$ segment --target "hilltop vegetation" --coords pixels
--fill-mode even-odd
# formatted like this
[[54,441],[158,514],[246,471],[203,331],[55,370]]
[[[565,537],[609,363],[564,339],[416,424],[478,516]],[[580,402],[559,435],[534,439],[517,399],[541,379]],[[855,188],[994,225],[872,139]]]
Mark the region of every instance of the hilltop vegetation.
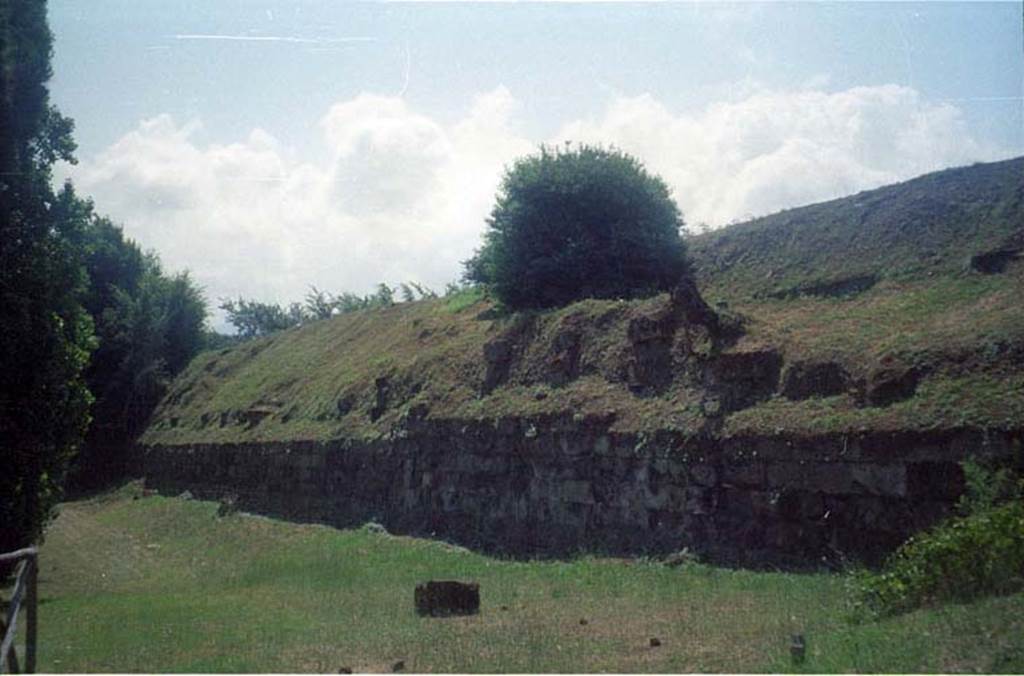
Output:
[[580,299],[645,297],[671,288],[689,276],[684,244],[679,237],[683,219],[665,184],[659,177],[649,174],[639,160],[619,151],[584,145],[574,148],[567,144],[565,149],[541,147],[539,154],[518,159],[505,174],[484,234],[484,245],[467,264],[467,279],[487,285],[502,304],[511,309],[559,307]]
[[[587,300],[554,310],[498,314],[489,298],[469,289],[455,296],[355,312],[198,357],[176,382],[143,440],[145,444],[377,436],[399,429],[410,417],[493,418],[564,413],[614,417],[618,430],[674,429],[729,434],[956,428],[1019,428],[1024,418],[1024,313],[1019,312],[1024,263],[1013,253],[1024,217],[1024,159],[942,172],[838,201],[791,211],[692,240],[691,248],[704,293],[726,316],[741,317],[745,332],[739,339],[715,340],[699,327],[677,325],[671,299],[665,294],[642,300]],[[826,284],[846,274],[875,276],[867,287],[830,293]],[[971,268],[971,257],[993,251],[1009,252],[996,270]],[[763,370],[763,381],[743,384],[746,363]],[[717,371],[719,384],[709,386],[702,365]],[[944,211],[943,204],[957,199],[962,206]]]

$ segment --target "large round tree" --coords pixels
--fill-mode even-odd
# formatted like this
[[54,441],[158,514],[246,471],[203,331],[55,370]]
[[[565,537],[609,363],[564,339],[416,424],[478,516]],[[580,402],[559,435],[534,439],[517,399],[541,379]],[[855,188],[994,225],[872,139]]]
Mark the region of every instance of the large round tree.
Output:
[[670,288],[689,274],[681,233],[682,218],[663,180],[648,173],[637,159],[619,151],[584,145],[553,150],[542,146],[539,153],[519,159],[506,171],[487,225],[483,245],[466,264],[466,279],[488,285],[501,302],[512,309],[557,307],[579,299],[646,296]]

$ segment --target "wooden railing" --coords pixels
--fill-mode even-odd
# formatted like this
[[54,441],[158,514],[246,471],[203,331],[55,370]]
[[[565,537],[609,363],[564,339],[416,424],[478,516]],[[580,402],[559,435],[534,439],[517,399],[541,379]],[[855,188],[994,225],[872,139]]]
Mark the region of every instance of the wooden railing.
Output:
[[0,564],[17,563],[15,582],[5,617],[0,617],[0,634],[2,638],[0,645],[0,673],[16,673],[20,671],[14,644],[16,633],[18,615],[23,599],[25,603],[26,634],[25,661],[24,673],[34,673],[36,665],[37,619],[37,592],[38,554],[34,546],[13,552],[0,555]]

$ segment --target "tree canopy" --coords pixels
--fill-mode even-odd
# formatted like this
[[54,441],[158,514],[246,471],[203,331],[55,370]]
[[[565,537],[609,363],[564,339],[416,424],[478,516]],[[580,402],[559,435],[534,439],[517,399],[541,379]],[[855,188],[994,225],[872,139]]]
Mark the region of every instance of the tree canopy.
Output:
[[90,397],[82,374],[93,346],[91,320],[79,301],[87,282],[81,259],[82,221],[67,211],[74,198],[68,187],[56,195],[51,187],[51,165],[59,159],[73,161],[72,123],[50,105],[46,84],[51,73],[52,36],[46,24],[46,3],[39,0],[10,0],[0,4],[0,228],[0,349],[5,365],[0,371],[0,527],[0,552],[13,549],[37,540],[59,496],[68,464],[88,425]]
[[145,254],[113,224],[95,214],[91,203],[78,197],[69,183],[57,192],[52,187],[52,165],[60,159],[74,163],[73,123],[50,104],[47,83],[51,75],[52,40],[44,0],[8,0],[0,3],[0,352],[5,360],[0,379],[0,551],[9,551],[39,540],[65,485],[73,456],[85,447],[78,463],[78,476],[107,477],[124,467],[124,453],[162,395],[166,382],[202,347],[206,308],[200,290],[186,274],[164,275],[155,254]]
[[501,302],[512,309],[556,307],[584,298],[638,297],[669,289],[690,273],[681,236],[682,217],[663,180],[648,173],[638,160],[620,151],[585,145],[562,149],[541,148],[539,153],[519,159],[505,173],[484,235],[484,244],[466,264],[465,279],[488,285]]
[[88,386],[96,400],[92,408],[93,420],[77,463],[73,482],[80,486],[93,486],[122,476],[126,470],[132,441],[141,432],[172,377],[182,370],[205,343],[206,304],[202,292],[187,273],[166,275],[155,253],[144,253],[136,243],[124,236],[123,230],[108,219],[94,214],[90,203],[78,200],[76,206],[85,222],[82,251],[89,280],[83,302],[93,321],[98,344],[86,372]]

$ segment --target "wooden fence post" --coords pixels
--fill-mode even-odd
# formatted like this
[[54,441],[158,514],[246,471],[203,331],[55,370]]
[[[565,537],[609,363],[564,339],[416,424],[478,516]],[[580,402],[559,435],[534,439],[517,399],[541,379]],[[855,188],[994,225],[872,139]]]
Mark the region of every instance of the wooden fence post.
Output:
[[33,546],[18,551],[0,555],[0,562],[17,562],[15,582],[5,618],[0,619],[0,674],[6,670],[12,673],[18,673],[19,667],[14,643],[16,638],[17,620],[22,601],[26,600],[26,673],[34,673],[36,664],[38,584],[38,552]]
[[34,551],[28,561],[28,580],[26,618],[26,646],[25,667],[26,673],[33,674],[36,670],[37,622],[37,613],[38,595],[37,591],[38,575],[38,554]]

